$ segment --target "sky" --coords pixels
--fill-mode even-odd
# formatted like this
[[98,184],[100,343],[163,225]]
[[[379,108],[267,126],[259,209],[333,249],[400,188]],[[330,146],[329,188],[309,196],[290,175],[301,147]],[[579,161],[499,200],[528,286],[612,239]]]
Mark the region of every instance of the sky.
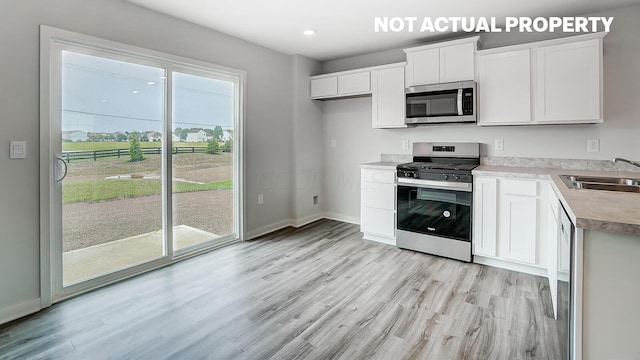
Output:
[[[88,132],[161,131],[164,105],[165,69],[65,51],[63,55],[62,84],[62,131],[79,130]],[[233,97],[234,87],[232,82],[173,72],[173,121],[172,128],[213,128],[218,125],[225,129],[233,129]]]

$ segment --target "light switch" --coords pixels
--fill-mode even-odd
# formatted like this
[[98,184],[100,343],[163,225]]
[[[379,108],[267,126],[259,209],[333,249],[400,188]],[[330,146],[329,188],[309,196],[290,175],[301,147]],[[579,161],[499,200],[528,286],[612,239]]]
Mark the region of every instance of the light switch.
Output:
[[10,144],[10,159],[25,159],[26,157],[26,142],[24,141],[11,141]]
[[337,139],[331,139],[330,142],[330,147],[332,148],[336,148],[337,141],[335,140]]
[[587,142],[587,152],[599,152],[599,139],[588,139]]

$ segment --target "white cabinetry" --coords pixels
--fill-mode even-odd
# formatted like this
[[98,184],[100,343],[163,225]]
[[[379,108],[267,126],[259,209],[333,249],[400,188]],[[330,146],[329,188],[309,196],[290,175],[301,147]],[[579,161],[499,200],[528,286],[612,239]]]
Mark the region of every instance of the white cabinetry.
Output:
[[545,276],[547,275],[547,211],[546,204],[542,199],[546,199],[548,182],[543,180],[474,176],[474,229],[473,234],[474,262]]
[[512,51],[477,56],[476,61],[477,68],[478,96],[480,114],[478,118],[478,125],[499,124],[529,123],[531,119],[531,49]]
[[587,121],[598,122],[602,120],[601,109],[601,93],[602,81],[601,77],[602,39],[590,40],[558,45],[541,47],[536,50],[537,63],[535,109],[535,120],[539,122],[548,122]]
[[538,213],[537,182],[533,180],[522,180],[502,179],[500,189],[499,234],[501,255],[504,259],[516,261],[533,265],[537,265],[537,245],[539,220]]
[[405,71],[404,62],[394,67],[371,71],[372,87],[372,124],[373,128],[391,128],[406,127],[405,122]]
[[473,228],[474,254],[479,255],[496,256],[497,234],[497,179],[493,178],[476,178],[474,186],[474,200],[475,208],[473,214]]
[[478,51],[476,55],[476,79],[478,83],[478,125],[515,125],[597,123],[602,122],[602,44],[605,33],[595,33],[506,47]]
[[320,100],[324,99],[359,96],[365,96],[371,93],[371,82],[369,70],[355,70],[351,71],[320,75],[311,77],[311,98]]
[[475,66],[474,65],[474,57],[479,37],[471,37],[462,39],[410,48],[404,50],[407,54],[406,83],[407,88],[410,86],[441,83],[470,80],[474,79]]
[[395,169],[379,169],[361,168],[361,230],[364,234],[363,238],[366,239],[385,243],[395,245],[396,213],[396,200]]

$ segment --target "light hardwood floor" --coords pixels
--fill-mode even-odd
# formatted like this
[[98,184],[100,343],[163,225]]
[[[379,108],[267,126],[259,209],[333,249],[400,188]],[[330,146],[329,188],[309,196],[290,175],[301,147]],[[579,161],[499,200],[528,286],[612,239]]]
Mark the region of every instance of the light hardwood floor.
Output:
[[358,225],[322,220],[298,229],[286,229],[253,241],[240,243],[64,301],[44,311],[0,327],[0,359],[50,358],[55,359],[464,359],[561,359],[557,334],[560,324],[552,318],[548,284],[544,278],[436,257],[362,240]]

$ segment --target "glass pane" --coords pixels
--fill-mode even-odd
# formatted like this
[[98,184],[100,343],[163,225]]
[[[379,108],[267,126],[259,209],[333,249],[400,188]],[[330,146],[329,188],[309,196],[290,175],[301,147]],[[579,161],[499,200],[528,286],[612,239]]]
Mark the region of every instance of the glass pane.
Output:
[[63,269],[63,282],[65,286],[145,262],[165,255],[162,231],[162,165],[161,142],[163,130],[164,88],[165,73],[163,69],[88,55],[64,51],[62,55],[62,157],[68,164],[68,174],[62,183]]
[[234,82],[181,73],[173,73],[173,151],[172,155],[173,177],[173,246],[176,251],[200,244],[217,240],[234,233],[233,159],[234,113]]

